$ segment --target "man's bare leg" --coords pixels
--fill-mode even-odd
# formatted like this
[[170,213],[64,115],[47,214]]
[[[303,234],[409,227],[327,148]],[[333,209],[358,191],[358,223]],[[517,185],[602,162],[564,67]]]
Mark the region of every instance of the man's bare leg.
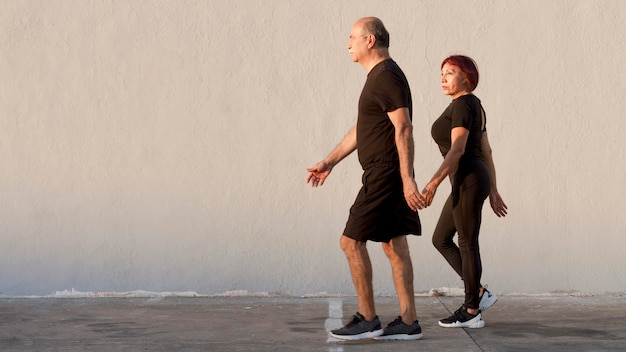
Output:
[[412,324],[417,320],[414,296],[413,277],[413,269],[406,235],[393,238],[389,243],[383,243],[383,250],[389,259],[392,269],[393,278],[399,301],[400,307],[400,315],[404,323],[408,325]]
[[366,320],[371,322],[375,319],[376,315],[373,292],[372,273],[371,261],[366,247],[366,243],[357,241],[346,236],[341,236],[340,245],[347,258],[351,272],[352,279],[357,293],[359,306],[359,312]]

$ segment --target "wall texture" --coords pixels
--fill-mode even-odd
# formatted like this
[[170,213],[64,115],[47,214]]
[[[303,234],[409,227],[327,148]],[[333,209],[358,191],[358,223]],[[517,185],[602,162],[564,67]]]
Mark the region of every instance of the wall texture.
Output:
[[[360,169],[354,154],[338,166],[322,189],[305,186],[306,169],[328,153],[355,122],[357,101],[366,73],[360,65],[352,63],[346,49],[350,28],[358,17],[379,15],[391,33],[391,55],[406,72],[413,89],[417,180],[422,187],[442,160],[430,136],[430,125],[449,102],[439,89],[439,64],[445,56],[460,52],[474,57],[482,73],[477,93],[486,108],[501,192],[510,209],[510,216],[500,220],[486,207],[481,238],[485,282],[498,293],[573,291],[599,294],[626,291],[625,229],[626,198],[624,149],[626,98],[626,2],[618,0],[494,1],[336,1],[264,0],[150,1],[6,0],[0,12],[0,291],[1,295],[45,295],[71,288],[82,291],[194,291],[206,295],[235,290],[297,294],[333,293],[354,294],[347,265],[337,243],[360,182]],[[448,188],[441,187],[434,205],[421,213],[425,236],[410,238],[417,292],[437,287],[461,287],[461,282],[431,245],[430,236]],[[394,294],[389,267],[379,245],[370,244],[375,270],[375,293]]]

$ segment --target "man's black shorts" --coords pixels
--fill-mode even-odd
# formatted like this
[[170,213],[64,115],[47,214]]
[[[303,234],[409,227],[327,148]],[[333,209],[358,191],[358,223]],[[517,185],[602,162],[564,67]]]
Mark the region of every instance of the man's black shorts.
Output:
[[404,197],[402,181],[397,163],[387,163],[366,168],[362,177],[363,184],[350,211],[349,217],[343,234],[355,240],[363,242],[367,241],[388,242],[393,238],[403,235],[421,235],[421,225],[418,213],[410,209]]

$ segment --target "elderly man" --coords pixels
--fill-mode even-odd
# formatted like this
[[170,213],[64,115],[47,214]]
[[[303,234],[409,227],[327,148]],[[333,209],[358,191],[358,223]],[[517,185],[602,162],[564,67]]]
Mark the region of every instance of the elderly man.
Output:
[[[424,200],[415,182],[413,169],[414,149],[412,130],[412,99],[408,82],[403,72],[389,56],[389,34],[380,19],[373,17],[359,19],[352,28],[348,48],[354,62],[361,64],[369,72],[359,100],[357,123],[327,157],[309,169],[306,181],[314,187],[321,186],[337,163],[356,150],[364,173],[362,178],[363,184],[350,211],[346,226],[339,243],[347,258],[358,299],[358,311],[344,327],[332,331],[330,335],[338,339],[355,340],[370,338],[385,339],[417,340],[422,337],[421,328],[416,318],[413,283],[413,271],[406,235],[421,235],[421,226],[417,210],[424,207]],[[395,286],[399,300],[400,315],[383,330],[375,310],[371,263],[366,246],[367,241],[381,242],[384,251],[390,262]]]

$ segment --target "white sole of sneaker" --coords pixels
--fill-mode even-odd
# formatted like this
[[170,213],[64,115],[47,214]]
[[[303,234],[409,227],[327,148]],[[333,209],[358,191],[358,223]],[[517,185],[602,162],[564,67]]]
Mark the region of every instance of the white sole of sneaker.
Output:
[[417,340],[422,339],[423,335],[422,333],[418,334],[411,334],[413,335],[406,334],[402,334],[392,335],[373,337],[375,338],[372,339],[381,341],[388,340],[406,340],[404,341],[413,340]]
[[440,321],[438,322],[439,326],[447,328],[483,328],[485,324],[483,320],[482,321],[482,317],[479,313],[479,315],[472,319],[468,321],[464,322],[456,321],[457,322],[446,324],[448,323],[443,323]]
[[330,332],[329,335],[334,338],[342,340],[351,341],[367,339],[371,339],[379,336],[383,334],[383,329],[379,329],[381,330],[377,330],[360,334],[354,335],[337,335]]

